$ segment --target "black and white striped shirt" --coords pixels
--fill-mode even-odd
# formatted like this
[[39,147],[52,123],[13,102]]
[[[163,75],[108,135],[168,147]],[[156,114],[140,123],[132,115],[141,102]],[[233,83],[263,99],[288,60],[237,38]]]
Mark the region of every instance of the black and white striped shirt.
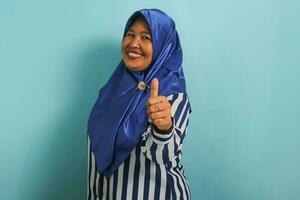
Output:
[[190,108],[187,96],[183,93],[178,93],[167,96],[172,108],[172,114],[174,127],[171,133],[167,134],[160,134],[155,131],[150,124],[147,129],[143,134],[140,142],[131,153],[130,155],[116,171],[111,177],[107,178],[98,173],[94,155],[91,151],[89,138],[88,141],[88,152],[89,156],[88,163],[88,192],[87,196],[88,200],[167,200],[171,199],[186,200],[190,200],[190,192],[188,183],[184,175],[184,171],[183,167],[179,162],[182,155],[182,148],[183,140],[186,134],[188,123]]

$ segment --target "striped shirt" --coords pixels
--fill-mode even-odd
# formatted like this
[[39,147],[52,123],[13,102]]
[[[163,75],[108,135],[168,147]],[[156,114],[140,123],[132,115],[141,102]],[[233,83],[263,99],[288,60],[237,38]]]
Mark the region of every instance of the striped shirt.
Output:
[[178,93],[167,96],[171,106],[173,121],[173,129],[171,133],[167,134],[160,134],[156,132],[150,123],[145,132],[142,134],[140,143],[135,148],[130,155],[118,168],[111,177],[107,178],[98,173],[94,155],[91,150],[89,138],[88,141],[88,192],[87,196],[88,200],[167,200],[171,199],[186,200],[190,200],[190,192],[188,183],[184,175],[184,171],[183,167],[179,162],[182,155],[182,148],[183,140],[186,134],[188,123],[190,108],[187,96],[183,93]]

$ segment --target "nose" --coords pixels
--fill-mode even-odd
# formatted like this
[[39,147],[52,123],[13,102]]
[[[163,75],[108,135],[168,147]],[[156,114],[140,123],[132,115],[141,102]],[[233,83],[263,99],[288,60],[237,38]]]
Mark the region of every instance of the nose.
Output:
[[139,37],[135,36],[134,39],[133,37],[129,44],[130,47],[134,47],[139,48],[140,46],[140,42]]

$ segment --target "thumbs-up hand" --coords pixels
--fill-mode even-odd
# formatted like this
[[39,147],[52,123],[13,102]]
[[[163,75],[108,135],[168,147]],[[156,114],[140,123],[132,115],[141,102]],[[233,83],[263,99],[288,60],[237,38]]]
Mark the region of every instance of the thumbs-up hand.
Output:
[[158,79],[154,78],[151,82],[151,87],[150,96],[147,102],[147,111],[148,115],[151,120],[153,125],[157,132],[164,134],[165,134],[169,133],[173,126],[172,122],[171,113],[171,106],[169,102],[165,96],[160,96],[158,95],[159,87],[159,83]]

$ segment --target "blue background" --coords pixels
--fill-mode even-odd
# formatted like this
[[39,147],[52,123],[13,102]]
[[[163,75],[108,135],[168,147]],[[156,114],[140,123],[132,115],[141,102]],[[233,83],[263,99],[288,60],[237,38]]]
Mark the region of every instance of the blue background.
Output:
[[300,96],[299,91],[300,79],[300,2],[295,0],[225,0],[200,0],[188,1],[172,0],[133,1],[115,0],[111,1],[55,0],[47,1],[29,0],[25,1],[9,0],[0,0],[0,173],[0,200],[45,200],[86,199],[86,123],[89,112],[97,96],[98,90],[107,80],[121,58],[120,47],[122,32],[127,19],[133,11],[143,8],[160,8],[172,16],[176,23],[184,51],[184,66],[188,90],[193,110],[187,137],[184,146],[184,164],[194,200],[300,200]]

